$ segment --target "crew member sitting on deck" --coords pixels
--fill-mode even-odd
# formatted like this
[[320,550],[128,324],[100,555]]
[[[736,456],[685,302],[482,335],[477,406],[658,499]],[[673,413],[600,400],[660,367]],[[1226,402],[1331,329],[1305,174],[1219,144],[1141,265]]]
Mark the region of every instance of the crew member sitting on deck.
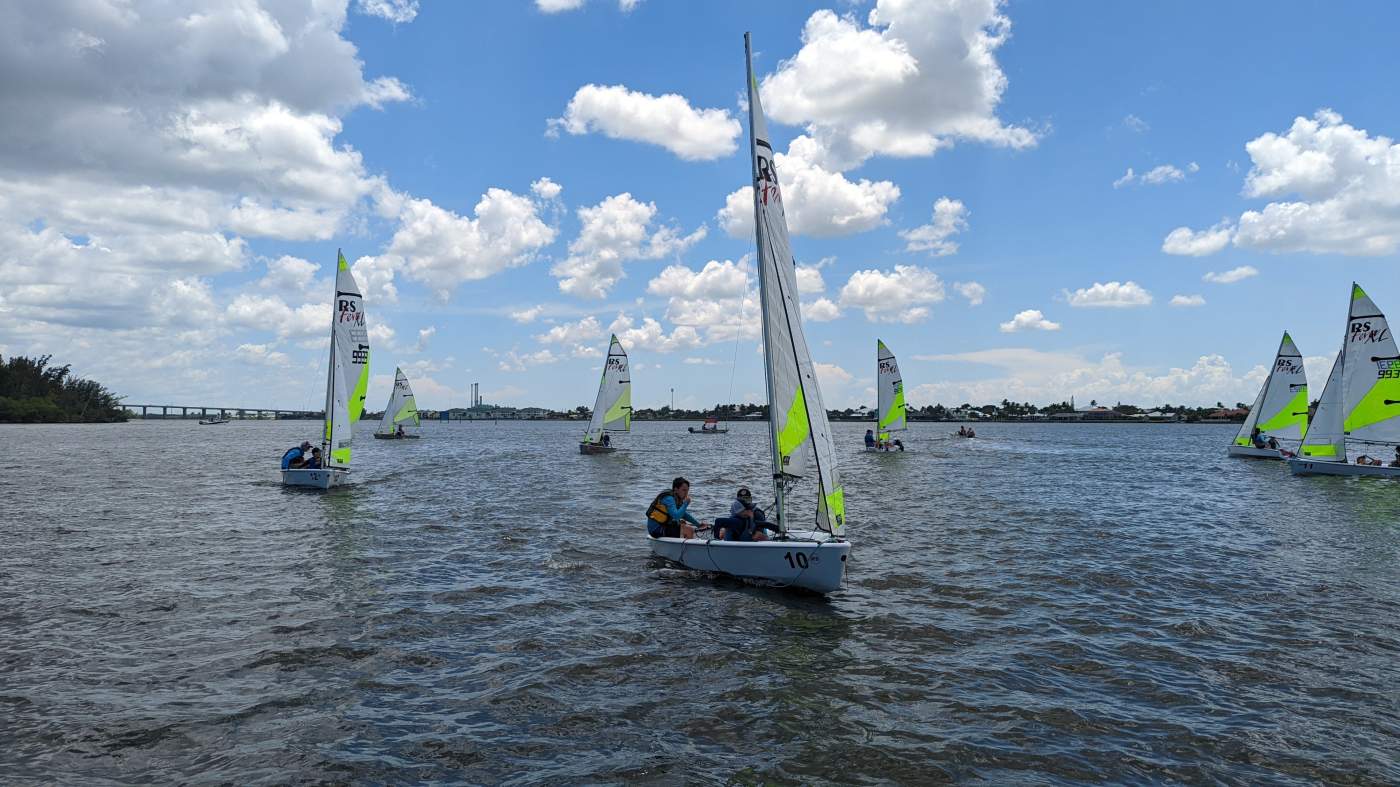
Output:
[[1250,438],[1253,447],[1262,449],[1267,447],[1264,437],[1263,437],[1260,429],[1256,426],[1252,430]]
[[290,469],[300,469],[306,464],[305,455],[312,447],[310,441],[304,441],[300,446],[294,447],[285,452],[281,461],[281,469],[285,470]]
[[606,448],[606,447],[610,447],[610,436],[608,433],[604,432],[601,438],[601,445]]
[[311,458],[302,466],[306,469],[322,469],[324,466],[322,456],[322,452],[320,448],[313,448],[311,454]]
[[729,541],[757,541],[768,540],[763,531],[779,532],[778,527],[767,522],[764,512],[755,506],[749,489],[741,487],[736,494],[736,498],[731,505],[730,517],[717,519],[714,525],[716,538]]
[[653,537],[692,538],[695,533],[695,528],[704,524],[688,512],[690,483],[683,477],[678,477],[673,480],[672,488],[662,492],[655,497],[647,511],[647,527],[649,535]]
[[1390,465],[1392,467],[1400,467],[1400,446],[1396,446],[1395,458]]
[[868,429],[864,437],[865,449],[870,450],[876,448],[876,441],[873,430]]
[[1373,458],[1366,455],[1362,455],[1357,458],[1356,463],[1358,465],[1373,466],[1382,466],[1382,460],[1378,458]]

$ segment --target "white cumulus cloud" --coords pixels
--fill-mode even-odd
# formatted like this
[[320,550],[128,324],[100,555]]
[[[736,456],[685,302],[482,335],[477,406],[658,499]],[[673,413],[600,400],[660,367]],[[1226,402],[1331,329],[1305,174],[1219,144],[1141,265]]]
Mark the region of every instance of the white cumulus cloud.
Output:
[[1055,331],[1061,328],[1060,324],[1047,319],[1040,310],[1028,309],[1017,313],[1011,320],[1000,324],[1000,331],[1004,333],[1012,333],[1030,330]]
[[379,17],[396,24],[404,24],[413,21],[416,17],[419,10],[419,0],[356,0],[356,7],[359,12],[367,15]]
[[665,148],[684,160],[711,160],[734,153],[741,130],[739,122],[725,109],[695,109],[684,96],[673,94],[657,96],[631,90],[621,85],[606,86],[587,84],[577,90],[567,107],[563,116],[550,121],[551,132],[562,130],[575,136],[595,131],[611,138],[648,143]]
[[1187,227],[1180,227],[1172,230],[1164,240],[1161,250],[1167,254],[1189,256],[1206,256],[1218,252],[1228,245],[1234,234],[1234,228],[1227,222],[1222,222],[1207,230],[1194,231]]
[[706,231],[703,226],[686,236],[672,226],[652,227],[657,210],[654,203],[644,203],[634,199],[629,192],[608,197],[596,205],[579,208],[577,212],[582,225],[578,237],[569,244],[569,256],[550,270],[559,280],[559,290],[585,298],[604,298],[625,275],[622,264],[627,261],[658,259],[680,254],[705,237]]
[[975,281],[959,282],[953,284],[954,290],[967,300],[970,306],[977,306],[983,303],[987,294],[987,290],[985,286]]
[[1170,305],[1174,307],[1192,307],[1203,306],[1206,302],[1203,296],[1198,294],[1187,295],[1183,294],[1176,294],[1171,298]]
[[1111,281],[1106,283],[1094,283],[1091,287],[1064,292],[1067,302],[1073,307],[1115,307],[1119,308],[1151,305],[1153,298],[1149,292],[1133,281],[1123,282]]
[[1244,265],[1222,272],[1209,272],[1203,276],[1203,281],[1220,284],[1231,284],[1258,275],[1259,271],[1252,266]]
[[931,223],[911,229],[899,231],[899,235],[906,240],[906,251],[927,251],[932,256],[944,256],[956,253],[959,247],[951,238],[967,228],[969,212],[961,201],[940,197],[934,204]]
[[862,309],[868,321],[914,323],[926,319],[929,314],[929,305],[941,302],[946,298],[942,282],[936,274],[924,268],[908,265],[896,265],[893,271],[863,270],[853,273],[840,292],[839,301],[841,306]]

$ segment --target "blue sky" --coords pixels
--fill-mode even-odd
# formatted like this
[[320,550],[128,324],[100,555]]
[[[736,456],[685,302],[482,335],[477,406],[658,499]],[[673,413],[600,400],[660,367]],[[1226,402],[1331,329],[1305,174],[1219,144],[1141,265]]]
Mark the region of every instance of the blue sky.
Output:
[[395,364],[408,370],[425,408],[464,405],[473,381],[495,402],[569,407],[590,402],[608,332],[617,330],[632,356],[636,405],[703,405],[762,397],[751,252],[742,192],[748,177],[742,34],[750,29],[805,283],[809,338],[832,407],[872,403],[876,337],[898,354],[913,405],[1016,399],[1196,403],[1251,401],[1284,328],[1294,335],[1318,384],[1340,340],[1349,281],[1359,280],[1383,308],[1400,301],[1393,265],[1400,236],[1400,161],[1391,8],[1349,6],[898,1],[758,4],[603,0],[477,3],[358,0],[341,6],[271,1],[239,7],[213,2],[13,8],[0,36],[0,353],[51,354],[135,400],[237,406],[313,406],[321,399],[331,263],[342,247],[366,292],[374,333],[372,405],[388,395]]

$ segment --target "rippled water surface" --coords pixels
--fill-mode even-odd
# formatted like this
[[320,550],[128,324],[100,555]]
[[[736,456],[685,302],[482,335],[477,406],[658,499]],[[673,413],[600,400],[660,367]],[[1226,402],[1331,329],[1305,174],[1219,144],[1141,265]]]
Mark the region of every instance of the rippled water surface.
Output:
[[358,441],[353,486],[325,494],[282,489],[274,466],[285,447],[314,434],[316,423],[137,422],[112,426],[0,426],[0,771],[6,783],[175,782],[836,783],[1400,783],[1400,484],[1372,479],[1292,478],[1281,463],[1225,459],[1232,426],[984,425],[977,441],[948,440],[946,425],[915,424],[907,455],[869,455],[856,450],[865,424],[837,424],[854,549],[846,588],[824,599],[666,568],[650,557],[641,526],[644,505],[677,473],[691,477],[696,508],[709,520],[743,482],[762,488],[767,437],[762,424],[740,424],[726,437],[690,437],[682,424],[641,423],[615,456],[580,457],[572,423],[428,424],[420,442]]

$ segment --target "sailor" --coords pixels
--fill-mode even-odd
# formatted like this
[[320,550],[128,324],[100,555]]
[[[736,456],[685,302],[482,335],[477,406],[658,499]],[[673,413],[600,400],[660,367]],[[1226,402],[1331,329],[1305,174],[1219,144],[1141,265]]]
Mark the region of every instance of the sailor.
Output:
[[1259,427],[1255,426],[1252,430],[1250,438],[1253,447],[1262,449],[1267,447],[1265,440]]
[[744,486],[737,491],[736,498],[731,505],[730,517],[715,520],[714,526],[716,530],[716,538],[731,541],[755,541],[768,540],[763,531],[779,532],[778,527],[767,522],[763,510],[756,507],[753,501],[751,491]]
[[307,453],[312,447],[310,441],[305,441],[300,445],[287,450],[284,454],[281,461],[281,469],[301,469],[305,464],[305,457]]
[[690,538],[694,536],[696,527],[700,527],[704,524],[688,512],[690,483],[683,477],[678,477],[673,480],[671,488],[657,495],[648,508],[646,525],[649,535],[653,537]]
[[900,439],[893,439],[893,446],[900,452],[905,451],[905,447]]
[[601,443],[603,447],[610,447],[610,436],[608,433],[604,432],[601,439]]
[[1397,446],[1395,452],[1395,458],[1390,464],[1391,467],[1400,467],[1400,446]]
[[872,429],[868,429],[864,437],[865,448],[868,450],[873,450],[876,446],[876,440]]
[[306,469],[322,469],[324,466],[322,456],[322,450],[319,448],[313,448],[311,454],[311,458],[302,466]]

